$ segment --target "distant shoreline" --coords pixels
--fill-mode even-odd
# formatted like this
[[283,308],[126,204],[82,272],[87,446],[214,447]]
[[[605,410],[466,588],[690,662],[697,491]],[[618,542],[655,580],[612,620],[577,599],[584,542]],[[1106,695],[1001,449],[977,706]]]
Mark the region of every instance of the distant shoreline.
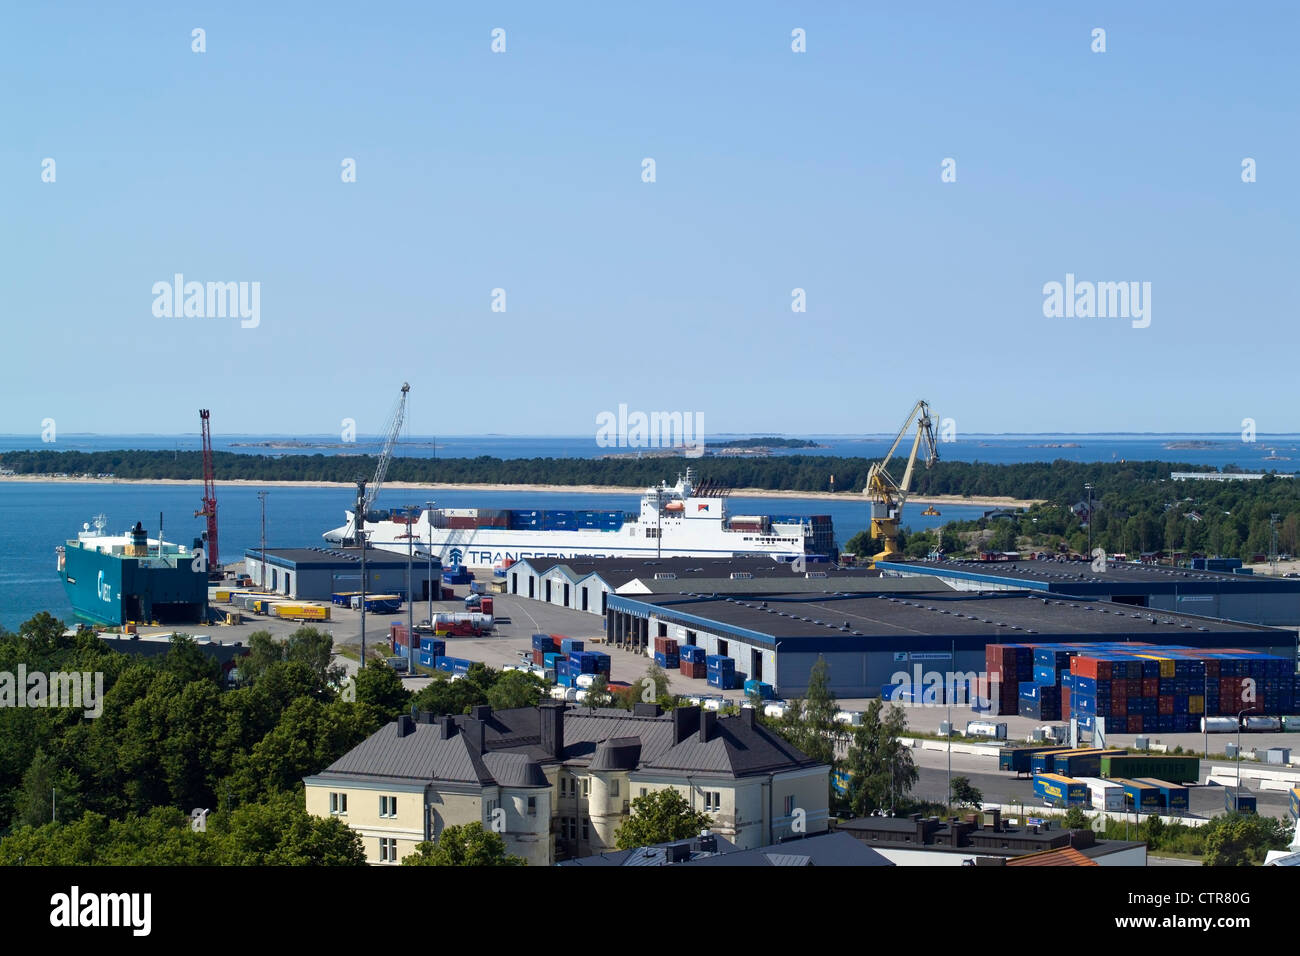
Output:
[[[430,485],[407,482],[384,482],[385,490],[430,491],[539,492],[554,493],[639,495],[646,490],[642,487],[579,485],[472,483]],[[128,479],[62,478],[14,475],[0,477],[0,482],[43,484],[108,485],[202,486],[202,479]],[[970,497],[942,495],[909,497],[907,502],[916,504],[953,505],[993,508],[1028,508],[1042,499],[1019,499],[1007,497]],[[744,488],[729,490],[732,497],[751,498],[773,497],[810,500],[867,501],[862,494],[850,492],[837,493]],[[354,489],[356,484],[344,482],[272,480],[217,480],[216,487],[285,487]]]

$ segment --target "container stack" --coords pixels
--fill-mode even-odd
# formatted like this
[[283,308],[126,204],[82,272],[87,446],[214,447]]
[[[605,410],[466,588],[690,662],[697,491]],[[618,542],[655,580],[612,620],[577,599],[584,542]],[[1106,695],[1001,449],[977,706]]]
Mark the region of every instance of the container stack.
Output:
[[696,645],[682,645],[679,649],[679,670],[684,677],[695,679],[707,679],[707,669],[706,656],[704,648]]
[[726,690],[735,689],[739,686],[735,669],[735,661],[729,657],[721,655],[708,655],[706,659],[706,680],[709,685]]
[[531,639],[532,649],[531,659],[533,664],[540,667],[546,666],[545,660],[547,655],[557,652],[557,648],[551,634],[533,634]]
[[436,668],[437,658],[445,656],[446,650],[446,641],[437,638],[420,636],[419,643],[418,662],[421,667]]
[[770,700],[774,699],[774,689],[771,684],[753,679],[744,681],[743,689],[746,695],[757,694],[761,700]]
[[468,660],[445,656],[439,656],[435,658],[435,668],[439,671],[455,674],[463,675],[467,674],[472,662]]
[[561,635],[552,634],[551,637],[558,642],[559,647],[562,652],[567,655],[584,650],[585,644],[583,640],[576,639],[565,637]]
[[1033,681],[1033,647],[1023,644],[988,644],[986,648],[986,671],[990,684],[996,683],[998,687],[998,698],[992,702],[993,712],[997,715],[1013,715],[1018,713],[1018,689],[1021,683]]
[[390,632],[389,639],[396,655],[410,657],[410,643],[408,628],[404,625],[393,621],[390,625]]
[[610,656],[601,652],[574,651],[568,655],[568,672],[575,680],[582,675],[603,675],[608,682],[610,675]]
[[659,667],[667,669],[677,669],[681,666],[677,639],[665,637],[655,637],[654,642],[654,661]]
[[1031,681],[1019,684],[1018,715],[1040,721],[1052,721],[1061,719],[1061,701],[1060,688],[1053,685],[1038,684]]

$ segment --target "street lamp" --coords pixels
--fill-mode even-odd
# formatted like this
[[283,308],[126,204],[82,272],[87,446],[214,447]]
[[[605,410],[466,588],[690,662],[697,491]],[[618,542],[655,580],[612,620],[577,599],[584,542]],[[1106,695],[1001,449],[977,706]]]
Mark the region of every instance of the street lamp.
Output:
[[1257,708],[1253,706],[1238,712],[1237,718],[1238,725],[1237,736],[1236,765],[1236,776],[1235,797],[1239,808],[1240,782],[1241,737],[1241,724],[1243,715],[1255,711]]
[[1090,561],[1092,557],[1092,495],[1093,485],[1090,481],[1085,484],[1085,489],[1087,493],[1087,513],[1088,535],[1088,557]]
[[[432,567],[432,514],[434,506],[434,501],[427,501],[425,515],[428,532],[428,545],[429,609],[428,624],[432,629],[434,622],[434,612],[433,608],[435,583],[433,578]],[[437,586],[440,588],[440,578]]]

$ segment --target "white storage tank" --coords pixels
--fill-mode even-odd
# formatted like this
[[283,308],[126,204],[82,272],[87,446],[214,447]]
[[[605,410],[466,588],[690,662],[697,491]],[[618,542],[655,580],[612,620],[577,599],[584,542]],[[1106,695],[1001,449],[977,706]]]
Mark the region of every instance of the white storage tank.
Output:
[[1282,730],[1281,720],[1277,717],[1255,716],[1245,716],[1243,719],[1243,729],[1250,731],[1271,731],[1276,732]]
[[989,721],[969,721],[966,726],[965,735],[969,737],[982,737],[1003,740],[1007,739],[1007,724]]
[[763,715],[770,718],[784,718],[787,706],[782,702],[779,703],[773,702],[764,705]]
[[846,711],[843,710],[836,713],[834,718],[835,722],[855,727],[861,726],[863,715],[861,712]]
[[1232,717],[1217,716],[1219,717],[1203,717],[1201,720],[1201,729],[1202,733],[1236,733],[1238,726],[1236,719]]

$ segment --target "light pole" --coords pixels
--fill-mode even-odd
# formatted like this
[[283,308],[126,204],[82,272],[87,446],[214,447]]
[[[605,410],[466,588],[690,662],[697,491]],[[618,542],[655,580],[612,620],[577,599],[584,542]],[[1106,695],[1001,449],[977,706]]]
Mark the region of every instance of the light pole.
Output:
[[1088,539],[1088,559],[1092,560],[1092,495],[1093,485],[1090,481],[1085,484],[1085,489],[1087,493],[1087,509]]
[[1244,714],[1255,711],[1256,707],[1253,706],[1240,711],[1237,716],[1238,726],[1237,734],[1236,763],[1236,784],[1234,793],[1238,811],[1239,811],[1240,781],[1241,739],[1241,722]]
[[[432,572],[432,514],[434,506],[434,501],[427,501],[426,506],[425,517],[428,530],[428,569],[429,609],[428,624],[431,629],[434,624],[433,620],[434,614],[433,606],[435,585]],[[437,585],[440,589],[440,580]]]
[[408,559],[406,579],[406,592],[408,615],[407,644],[410,672],[414,673],[414,655],[412,651],[412,644],[414,631],[413,622],[413,543],[414,537],[412,513],[417,506],[411,505],[406,507],[406,535],[408,543]]

